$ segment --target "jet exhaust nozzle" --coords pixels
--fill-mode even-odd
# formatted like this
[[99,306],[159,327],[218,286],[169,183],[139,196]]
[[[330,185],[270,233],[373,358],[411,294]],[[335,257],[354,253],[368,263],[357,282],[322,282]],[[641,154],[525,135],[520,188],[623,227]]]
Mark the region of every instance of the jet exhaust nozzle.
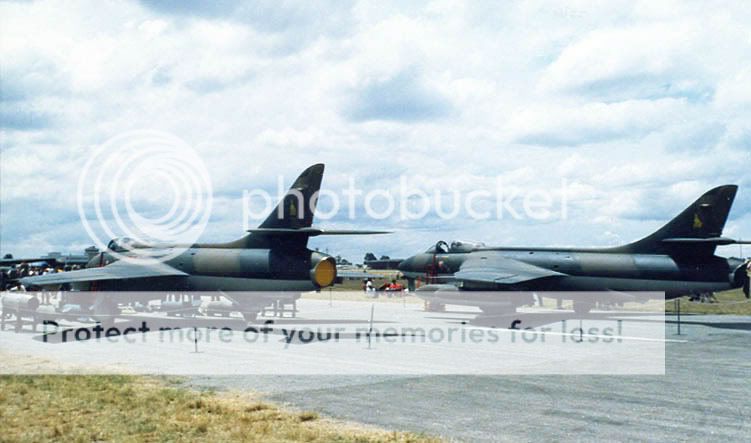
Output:
[[734,279],[737,287],[741,287],[744,294],[747,299],[751,297],[750,293],[751,291],[751,279],[749,274],[751,267],[751,260],[750,262],[745,263],[737,268],[734,274]]
[[336,264],[335,260],[331,257],[324,257],[317,261],[317,262],[310,272],[310,276],[313,283],[320,288],[324,288],[333,285],[337,277]]

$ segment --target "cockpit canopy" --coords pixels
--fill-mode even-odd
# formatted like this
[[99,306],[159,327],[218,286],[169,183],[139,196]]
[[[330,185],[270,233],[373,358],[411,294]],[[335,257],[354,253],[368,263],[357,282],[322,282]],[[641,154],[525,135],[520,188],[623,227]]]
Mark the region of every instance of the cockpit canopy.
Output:
[[450,253],[457,253],[470,252],[479,248],[485,247],[485,244],[483,242],[463,241],[453,241],[450,246]]
[[133,250],[136,246],[136,242],[129,237],[121,237],[119,238],[115,238],[110,241],[107,246],[107,250],[108,249],[115,252],[125,252]]
[[449,244],[441,240],[424,252],[434,254],[466,253],[485,246],[485,244],[481,242],[463,241],[453,241]]
[[428,248],[425,252],[427,254],[443,254],[448,253],[449,249],[448,244],[444,241],[440,241]]
[[167,248],[171,245],[153,244],[149,244],[138,241],[129,237],[119,237],[111,240],[108,244],[107,248],[112,251],[121,253],[124,252],[132,251],[135,249],[158,248]]

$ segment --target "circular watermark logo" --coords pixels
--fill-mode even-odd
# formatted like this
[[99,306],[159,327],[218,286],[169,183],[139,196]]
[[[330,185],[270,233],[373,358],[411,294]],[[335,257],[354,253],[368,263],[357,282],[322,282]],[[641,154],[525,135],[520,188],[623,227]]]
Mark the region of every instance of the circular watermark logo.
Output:
[[109,139],[91,154],[80,174],[77,191],[78,212],[83,225],[91,239],[100,247],[105,246],[119,259],[150,259],[166,261],[180,254],[199,238],[208,222],[212,207],[212,184],[204,163],[195,150],[184,141],[170,133],[143,130],[123,133]]

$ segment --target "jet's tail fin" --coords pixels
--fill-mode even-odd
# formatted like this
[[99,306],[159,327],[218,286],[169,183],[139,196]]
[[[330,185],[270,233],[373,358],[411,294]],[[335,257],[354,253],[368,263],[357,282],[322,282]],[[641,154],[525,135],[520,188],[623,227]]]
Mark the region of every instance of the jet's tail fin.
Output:
[[722,232],[737,191],[737,185],[725,185],[709,190],[672,220],[654,233],[638,241],[615,249],[619,251],[631,253],[663,253],[676,256],[695,257],[704,257],[714,254],[717,246],[738,243],[738,241],[722,237]]
[[357,230],[325,230],[312,227],[313,220],[324,170],[324,164],[315,164],[303,171],[290,188],[275,208],[258,228],[248,230],[249,234],[237,240],[228,243],[205,245],[193,245],[199,247],[230,248],[281,248],[287,251],[300,251],[306,249],[309,238],[321,235],[362,235],[385,234],[389,231]]
[[324,164],[315,164],[304,170],[295,181],[276,207],[258,228],[264,229],[292,229],[309,228],[312,224],[324,170]]
[[[250,233],[237,240],[219,245],[213,245],[213,247],[232,248],[283,248],[289,251],[302,250],[306,248],[309,236],[305,235],[283,235],[284,232],[297,232],[310,228],[312,224],[324,170],[324,164],[316,164],[309,167],[301,173],[275,208],[260,225],[258,229],[250,230]],[[257,231],[267,232],[267,235],[260,235]]]

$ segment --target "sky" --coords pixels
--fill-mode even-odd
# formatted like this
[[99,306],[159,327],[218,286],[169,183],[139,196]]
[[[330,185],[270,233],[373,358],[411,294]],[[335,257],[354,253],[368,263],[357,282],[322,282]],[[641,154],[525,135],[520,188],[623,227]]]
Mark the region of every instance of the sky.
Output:
[[[366,251],[398,258],[422,251],[439,240],[476,240],[495,245],[610,246],[634,240],[652,232],[713,186],[731,183],[741,186],[724,235],[751,239],[751,10],[745,2],[606,1],[601,2],[473,1],[382,2],[76,1],[0,2],[0,252],[22,256],[56,251],[77,252],[94,243],[80,222],[76,189],[89,158],[111,138],[134,131],[157,131],[179,137],[202,160],[211,179],[213,203],[202,241],[226,241],[243,235],[243,190],[260,188],[275,191],[280,178],[288,185],[307,165],[326,163],[323,188],[338,192],[354,177],[363,188],[397,193],[400,178],[427,192],[490,190],[498,181],[522,193],[550,192],[558,203],[565,183],[567,208],[545,219],[502,217],[479,220],[457,217],[446,221],[432,213],[418,220],[337,216],[317,223],[325,228],[392,229],[390,236],[313,238],[310,245],[360,262]],[[154,178],[141,181],[135,204],[158,212],[167,201],[164,183]],[[738,246],[721,248],[723,255],[739,255]]]

